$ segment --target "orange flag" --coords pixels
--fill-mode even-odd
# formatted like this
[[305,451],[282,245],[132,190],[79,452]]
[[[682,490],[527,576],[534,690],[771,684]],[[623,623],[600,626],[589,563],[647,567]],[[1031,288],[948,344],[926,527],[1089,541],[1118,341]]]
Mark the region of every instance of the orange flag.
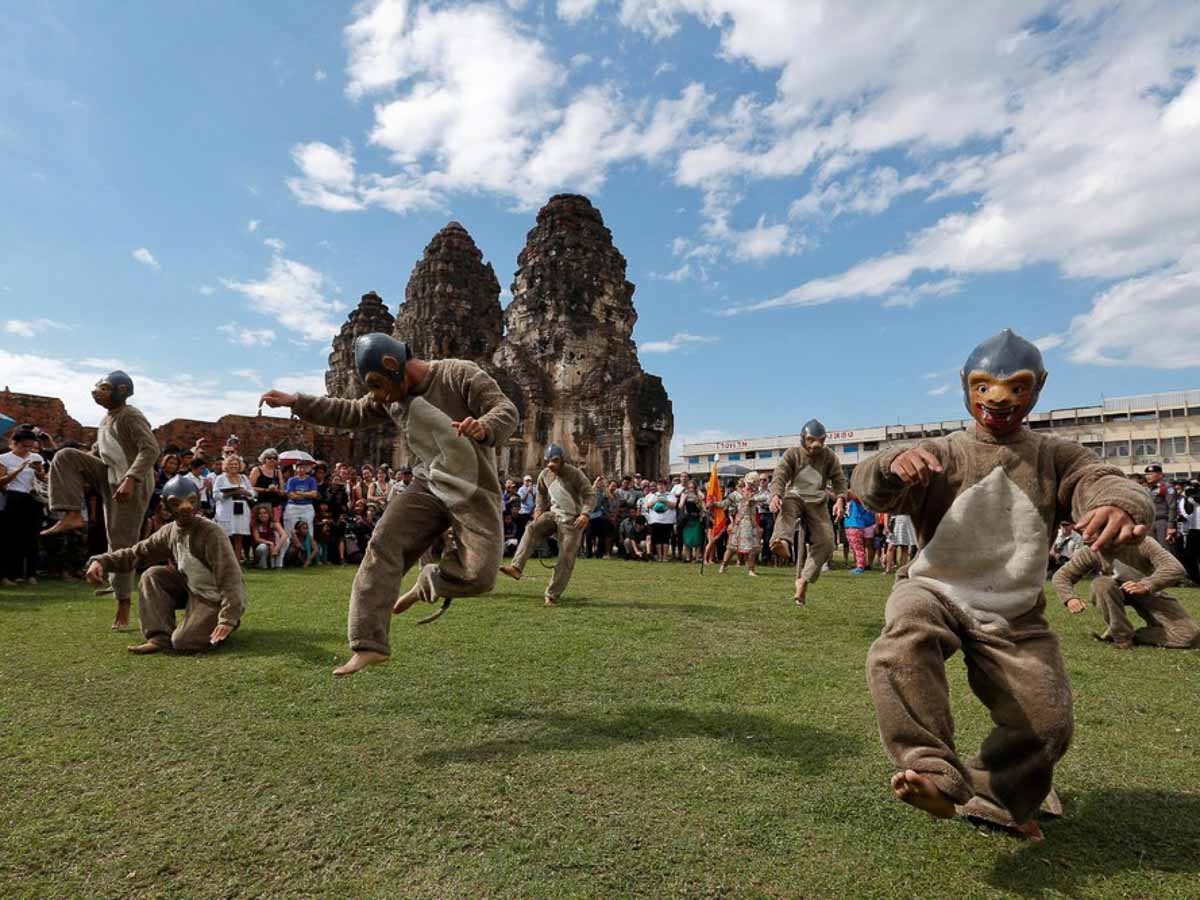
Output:
[[[706,503],[710,505],[719,502],[723,499],[723,492],[717,472],[717,466],[714,462],[706,491]],[[717,537],[724,531],[728,523],[725,509],[718,508],[713,511],[712,528],[712,539]]]

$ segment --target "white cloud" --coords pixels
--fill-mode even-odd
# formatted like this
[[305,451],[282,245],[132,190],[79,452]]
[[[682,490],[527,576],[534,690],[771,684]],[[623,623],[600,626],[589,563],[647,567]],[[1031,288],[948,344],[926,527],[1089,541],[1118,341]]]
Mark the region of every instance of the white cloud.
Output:
[[276,336],[274,331],[270,329],[250,329],[229,323],[218,326],[217,330],[227,335],[228,341],[233,344],[248,348],[267,346],[274,342]]
[[3,328],[4,332],[25,338],[32,338],[45,331],[52,329],[67,329],[71,326],[50,319],[40,318],[33,320],[6,320]]
[[78,361],[78,365],[82,368],[97,370],[106,374],[116,370],[125,370],[128,368],[126,364],[120,360],[111,358],[102,358],[88,357]]
[[[904,196],[936,201],[960,197],[960,208],[889,250],[835,274],[814,278],[765,301],[744,303],[733,311],[810,305],[873,296],[893,305],[909,305],[924,296],[948,296],[971,276],[1050,264],[1066,278],[1096,278],[1114,285],[1097,298],[1098,319],[1110,315],[1126,292],[1155,294],[1187,278],[1183,258],[1200,240],[1200,153],[1195,152],[1200,130],[1200,7],[1186,2],[1111,5],[1101,12],[1087,4],[1047,5],[1033,0],[968,7],[942,0],[918,4],[829,3],[817,16],[807,4],[742,0],[621,0],[621,21],[656,39],[675,33],[686,15],[720,31],[723,55],[778,75],[773,96],[748,98],[679,156],[676,183],[700,188],[707,198],[710,226],[740,203],[747,183],[808,176],[809,188],[791,207],[792,218],[827,221],[846,214],[876,215]],[[1077,326],[1070,340],[1080,340],[1071,358],[1113,362],[1148,356]],[[1190,328],[1187,301],[1160,308],[1160,328],[1167,333]]]
[[216,293],[216,289],[213,285],[204,284],[197,287],[197,292],[203,296],[211,296]]
[[261,220],[255,219],[250,219],[247,224],[247,231],[251,233],[256,232],[261,224]]
[[[399,0],[377,0],[357,7],[356,18],[346,30],[348,94],[354,100],[379,94],[369,141],[388,153],[396,169],[389,173],[359,173],[351,146],[314,141],[296,145],[291,154],[300,174],[286,181],[299,202],[333,211],[353,211],[376,205],[399,213],[447,206],[449,194],[483,192],[514,198],[521,207],[533,208],[556,190],[595,191],[602,187],[610,167],[625,161],[663,161],[689,140],[692,128],[705,117],[711,98],[700,84],[688,85],[676,98],[629,100],[615,82],[588,85],[566,96],[568,68],[558,63],[542,38],[519,24],[501,7],[482,4],[412,6]],[[574,3],[566,6],[569,16],[595,4]]]
[[[226,414],[255,415],[260,390],[227,386],[229,381],[215,377],[196,378],[177,374],[174,370],[168,373],[154,373],[118,364],[113,360],[88,360],[103,365],[87,366],[74,358],[12,353],[0,349],[0,384],[7,384],[14,391],[61,398],[70,415],[85,425],[97,425],[104,411],[91,400],[90,392],[99,374],[117,368],[127,370],[135,382],[134,403],[156,427],[181,416],[212,422]],[[296,372],[272,381],[280,389],[324,393],[323,372]],[[287,417],[289,410],[263,408],[263,415]]]
[[257,385],[261,385],[262,381],[260,373],[254,369],[235,369],[230,372],[236,376],[252,382]]
[[945,394],[952,390],[954,386],[950,384],[944,384],[928,391],[929,396],[940,396]]
[[336,302],[325,295],[335,286],[320,272],[302,263],[277,254],[272,257],[264,277],[256,281],[221,280],[225,287],[244,295],[251,301],[250,306],[252,311],[275,318],[278,323],[309,341],[328,342],[337,331],[333,318],[337,311]]
[[1097,296],[1090,311],[1073,318],[1068,335],[1069,357],[1073,362],[1111,366],[1130,365],[1161,369],[1182,369],[1200,366],[1200,250],[1191,254],[1175,266],[1118,283]]
[[577,53],[570,58],[569,63],[570,67],[573,69],[581,68],[591,63],[593,59],[588,53]]
[[670,73],[676,70],[676,67],[673,63],[664,61],[657,66],[654,72],[655,77]]
[[137,261],[142,264],[157,270],[161,267],[153,255],[150,250],[144,247],[140,247],[132,251],[132,257]]
[[319,68],[314,71],[313,76],[313,80],[319,83],[325,81],[328,76],[324,69]]
[[1043,352],[1059,347],[1065,343],[1066,336],[1062,334],[1049,334],[1031,341]]
[[572,24],[576,24],[593,14],[598,4],[598,0],[557,0],[556,11],[559,17]]
[[652,341],[641,344],[640,351],[644,353],[671,353],[695,345],[712,343],[717,341],[718,337],[696,335],[684,332],[680,332],[673,335],[670,339],[661,341]]
[[286,248],[285,244],[281,239],[271,237],[273,238],[268,238],[263,241],[264,245],[279,253],[283,252]]

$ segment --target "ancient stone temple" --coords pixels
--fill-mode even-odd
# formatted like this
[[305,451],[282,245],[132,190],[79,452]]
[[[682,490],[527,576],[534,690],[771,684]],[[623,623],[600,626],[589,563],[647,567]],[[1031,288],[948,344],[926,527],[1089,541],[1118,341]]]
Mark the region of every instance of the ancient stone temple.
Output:
[[[325,378],[327,395],[349,399],[357,398],[365,394],[365,387],[357,376],[353,348],[355,339],[361,335],[375,332],[392,333],[395,319],[380,296],[372,291],[361,297],[359,305],[351,312],[337,335],[333,339],[328,369]],[[389,426],[383,428],[367,430],[352,436],[352,462],[356,464],[367,462],[377,464],[391,459],[396,438],[396,428]]]
[[353,399],[365,394],[365,388],[357,377],[354,359],[353,345],[356,338],[365,334],[378,332],[391,333],[395,319],[380,296],[371,291],[361,297],[359,305],[353,310],[332,342],[332,351],[328,359],[329,365],[325,378],[327,395],[342,398]]
[[483,262],[482,254],[464,227],[457,222],[449,222],[426,246],[423,257],[414,266],[405,293],[405,302],[399,307],[394,326],[394,337],[408,343],[414,356],[423,359],[459,358],[490,361],[502,341],[503,317],[499,300],[500,286],[491,264]]
[[[377,294],[366,294],[334,340],[326,382],[329,395],[353,398],[363,393],[354,371],[352,345],[358,334],[387,331],[407,342],[417,358],[434,359],[453,357],[471,359],[488,371],[519,408],[522,422],[516,434],[498,451],[500,469],[511,477],[540,470],[545,445],[558,442],[589,474],[641,473],[649,477],[669,472],[669,446],[673,429],[672,406],[660,379],[642,371],[631,336],[637,315],[632,302],[635,286],[625,279],[626,264],[600,214],[584,196],[557,195],[543,207],[518,259],[511,306],[501,312],[497,276],[463,226],[453,221],[434,236],[414,268],[402,303],[394,320]],[[407,461],[407,452],[391,428],[355,445],[354,461]]]
[[522,394],[522,432],[501,462],[509,473],[533,472],[540,468],[543,449],[548,442],[562,443],[572,459],[591,474],[641,473],[648,477],[669,472],[669,446],[673,430],[672,406],[660,378],[643,372],[631,337],[637,315],[632,302],[635,286],[625,278],[626,260],[616,247],[599,211],[582,195],[556,195],[539,211],[535,227],[528,233],[512,286],[513,300],[505,312],[506,336],[492,361],[516,382]]

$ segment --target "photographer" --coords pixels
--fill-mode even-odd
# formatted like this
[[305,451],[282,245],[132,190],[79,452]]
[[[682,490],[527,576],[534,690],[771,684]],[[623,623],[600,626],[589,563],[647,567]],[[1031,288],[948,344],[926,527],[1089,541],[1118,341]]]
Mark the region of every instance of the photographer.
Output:
[[[39,442],[38,435],[31,426],[20,426],[10,435],[11,451],[0,456],[0,488],[6,492],[6,502],[2,518],[4,566],[0,586],[9,587],[22,583],[35,587],[38,550],[38,535],[42,521],[42,508],[35,496],[36,483],[45,479],[45,461],[35,450]],[[40,467],[42,475],[37,474]]]

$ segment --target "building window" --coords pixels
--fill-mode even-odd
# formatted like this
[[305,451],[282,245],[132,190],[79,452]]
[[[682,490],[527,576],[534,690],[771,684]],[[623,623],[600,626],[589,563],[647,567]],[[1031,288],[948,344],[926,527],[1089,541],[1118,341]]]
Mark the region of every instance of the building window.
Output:
[[1125,457],[1129,456],[1129,447],[1127,443],[1121,443],[1117,445],[1118,454],[1117,455],[1121,457]]
[[839,448],[843,451],[847,453],[858,453],[858,444],[847,444]]
[[744,455],[746,460],[751,460],[757,458],[757,451],[747,451]]
[[727,458],[729,462],[740,461],[741,459],[741,453],[730,453]]
[[879,447],[878,442],[863,442],[863,452],[870,452],[877,451]]
[[1118,443],[1115,442],[1106,444],[1104,456],[1108,458],[1114,458],[1118,456],[1121,449],[1126,449],[1126,445],[1123,443]]
[[1141,412],[1131,413],[1130,418],[1132,420],[1152,420],[1158,418],[1159,416],[1158,412],[1154,411]]
[[[1181,418],[1186,416],[1186,410],[1183,408],[1175,408],[1169,411],[1172,418]],[[1164,416],[1166,415],[1166,411],[1164,411]]]
[[1190,456],[1200,456],[1200,437],[1194,436],[1190,438]]
[[1173,453],[1180,455],[1185,455],[1188,451],[1188,437],[1178,436],[1173,438]]
[[689,456],[688,459],[688,464],[691,465],[699,464],[700,460],[700,456]]
[[1157,439],[1135,439],[1133,442],[1133,454],[1138,457],[1155,456],[1158,454],[1158,443]]
[[772,457],[774,451],[768,450],[759,451],[759,459],[767,459]]
[[1090,450],[1100,456],[1103,456],[1103,442],[1085,442],[1081,445],[1086,449]]

